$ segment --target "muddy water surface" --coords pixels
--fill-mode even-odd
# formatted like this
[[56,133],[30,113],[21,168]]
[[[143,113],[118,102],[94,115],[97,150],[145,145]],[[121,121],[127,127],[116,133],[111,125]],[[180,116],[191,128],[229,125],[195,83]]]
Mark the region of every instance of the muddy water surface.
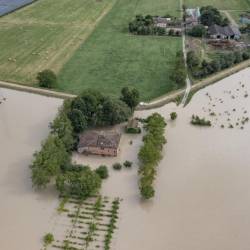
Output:
[[0,250],[37,250],[41,248],[41,238],[51,227],[51,221],[57,202],[56,195],[50,190],[42,193],[35,192],[32,188],[29,166],[31,162],[33,152],[39,149],[41,141],[47,137],[49,131],[48,125],[53,119],[62,101],[58,99],[50,98],[32,94],[3,89],[0,89],[0,94],[8,99],[0,105]]

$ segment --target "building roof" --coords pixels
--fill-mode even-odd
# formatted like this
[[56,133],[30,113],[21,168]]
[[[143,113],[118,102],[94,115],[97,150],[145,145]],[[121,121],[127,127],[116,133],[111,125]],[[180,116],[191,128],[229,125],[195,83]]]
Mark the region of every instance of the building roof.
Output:
[[85,147],[93,147],[108,148],[112,148],[117,149],[119,145],[121,135],[117,133],[111,132],[105,132],[91,131],[87,131],[85,132],[79,136],[79,141],[78,148]]
[[186,14],[194,19],[198,19],[201,15],[200,10],[200,8],[199,7],[192,9],[190,8],[186,9]]
[[216,24],[214,24],[209,27],[208,31],[210,35],[221,35],[229,37],[230,36],[240,36],[241,34],[239,30],[236,26],[228,25],[230,26],[220,26]]

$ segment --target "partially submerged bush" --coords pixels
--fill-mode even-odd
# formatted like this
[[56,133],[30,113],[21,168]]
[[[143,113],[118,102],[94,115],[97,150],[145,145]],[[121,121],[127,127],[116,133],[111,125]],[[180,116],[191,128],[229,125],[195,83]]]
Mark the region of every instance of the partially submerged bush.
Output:
[[124,166],[124,167],[128,168],[132,167],[133,163],[131,162],[126,160],[123,164]]
[[120,163],[116,163],[114,164],[113,165],[113,169],[116,170],[121,170],[122,166]]
[[171,112],[170,115],[171,120],[175,120],[177,117],[177,113],[175,112]]
[[211,121],[207,120],[204,118],[200,118],[200,117],[196,115],[192,115],[191,124],[201,126],[211,126]]
[[48,232],[45,236],[44,234],[43,241],[45,246],[46,246],[50,244],[54,241],[54,237],[53,234],[49,233]]
[[105,179],[108,178],[109,175],[107,166],[103,165],[99,166],[95,171],[100,177],[101,179]]

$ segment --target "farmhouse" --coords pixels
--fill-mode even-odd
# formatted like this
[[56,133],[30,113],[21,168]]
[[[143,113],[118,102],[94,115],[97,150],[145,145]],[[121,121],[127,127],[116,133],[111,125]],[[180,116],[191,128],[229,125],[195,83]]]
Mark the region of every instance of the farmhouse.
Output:
[[226,26],[221,26],[214,24],[208,28],[208,34],[210,38],[215,39],[233,39],[237,40],[240,39],[241,35],[241,33],[237,27],[235,26],[230,25]]
[[121,136],[119,133],[109,132],[89,131],[87,131],[79,136],[79,142],[78,147],[77,149],[78,153],[93,154],[107,156],[117,156],[118,153],[120,140]]
[[200,10],[200,8],[198,7],[194,9],[187,8],[189,9],[186,9],[186,13],[185,24],[189,27],[195,26],[199,24],[199,19],[201,15]]

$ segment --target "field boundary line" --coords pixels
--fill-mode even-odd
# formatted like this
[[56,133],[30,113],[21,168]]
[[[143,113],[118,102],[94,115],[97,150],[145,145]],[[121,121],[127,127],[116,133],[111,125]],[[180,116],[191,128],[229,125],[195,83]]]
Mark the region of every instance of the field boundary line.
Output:
[[42,95],[50,97],[53,97],[63,99],[73,98],[77,96],[72,94],[57,91],[55,90],[44,89],[36,87],[27,86],[14,83],[7,82],[3,81],[0,81],[0,88],[3,88],[15,90],[25,92]]

